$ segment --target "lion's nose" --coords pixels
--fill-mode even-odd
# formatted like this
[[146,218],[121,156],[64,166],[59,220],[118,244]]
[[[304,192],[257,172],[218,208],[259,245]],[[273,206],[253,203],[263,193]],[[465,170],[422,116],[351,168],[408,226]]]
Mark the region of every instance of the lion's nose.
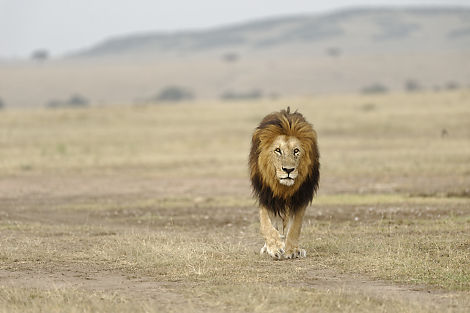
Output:
[[293,171],[294,171],[295,168],[288,168],[282,167],[282,170],[288,174],[289,174]]

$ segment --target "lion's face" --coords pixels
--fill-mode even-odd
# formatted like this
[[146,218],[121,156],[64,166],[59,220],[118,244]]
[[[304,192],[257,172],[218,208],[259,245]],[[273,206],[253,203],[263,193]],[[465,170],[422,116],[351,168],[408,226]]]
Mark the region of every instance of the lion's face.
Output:
[[280,135],[273,142],[270,149],[271,155],[271,162],[274,166],[276,172],[276,176],[280,184],[287,186],[293,186],[297,177],[298,177],[299,173],[298,167],[304,152],[302,148],[301,143],[296,137]]
[[[286,210],[286,204],[291,211],[308,204],[312,199],[318,187],[319,175],[319,156],[316,137],[316,133],[313,128],[299,112],[290,113],[288,109],[266,115],[253,133],[249,158],[250,176],[254,192],[258,197],[261,204],[271,209],[278,214]],[[295,200],[290,199],[295,196]]]

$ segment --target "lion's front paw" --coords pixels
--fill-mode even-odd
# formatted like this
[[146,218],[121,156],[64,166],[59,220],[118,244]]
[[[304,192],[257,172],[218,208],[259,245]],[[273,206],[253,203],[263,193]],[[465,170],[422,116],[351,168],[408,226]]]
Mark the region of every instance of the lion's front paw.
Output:
[[280,242],[268,246],[265,242],[265,245],[261,248],[260,253],[261,254],[267,253],[269,255],[273,258],[276,259],[280,260],[283,256],[285,251],[284,248],[284,243]]
[[306,251],[305,249],[295,248],[291,248],[293,249],[288,249],[284,256],[287,259],[301,258],[305,258],[306,256]]

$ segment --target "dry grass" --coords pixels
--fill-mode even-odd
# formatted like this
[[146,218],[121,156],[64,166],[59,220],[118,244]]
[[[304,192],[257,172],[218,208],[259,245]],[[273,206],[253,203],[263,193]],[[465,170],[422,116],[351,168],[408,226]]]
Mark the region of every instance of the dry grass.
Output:
[[305,232],[309,236],[318,239],[314,242],[308,242],[308,246],[323,264],[339,268],[346,272],[360,272],[373,277],[404,283],[434,286],[448,290],[470,290],[470,261],[469,254],[470,232],[470,218],[467,216],[463,218],[447,217],[436,220],[387,219],[366,223],[356,223],[352,222],[338,225],[334,224],[334,230],[331,230],[332,224],[321,227],[308,227]]
[[[255,285],[250,284],[235,289],[228,286],[215,286],[197,291],[197,296],[208,300],[204,310],[210,312],[231,311],[250,312],[286,312],[290,311],[301,312],[378,312],[430,312],[418,306],[407,306],[398,301],[379,299],[372,299],[360,294],[346,294],[340,291],[300,290],[296,288]],[[0,300],[2,304],[0,312],[86,312],[192,312],[199,309],[197,305],[187,302],[183,308],[178,305],[161,303],[154,301],[137,301],[106,293],[88,293],[81,290],[71,289],[56,289],[48,290],[34,289],[0,288]],[[241,304],[238,299],[245,299]]]
[[[466,189],[470,180],[469,92],[399,95],[377,97],[347,96],[277,102],[188,104],[130,108],[36,111],[3,111],[0,117],[0,312],[88,312],[92,311],[139,312],[169,311],[374,312],[465,312],[469,307],[470,277],[470,203]],[[276,262],[256,254],[262,244],[255,205],[249,194],[246,164],[251,132],[262,115],[290,103],[303,103],[299,108],[318,129],[322,159],[322,179],[320,195],[308,210],[301,239],[310,256],[302,260]],[[374,110],[363,111],[363,104],[375,102]],[[441,137],[442,128],[448,129],[448,136]]]
[[4,313],[15,312],[49,312],[53,313],[64,312],[76,313],[83,312],[156,312],[166,308],[159,307],[149,311],[146,306],[112,294],[106,293],[90,293],[75,289],[47,289],[49,290],[26,288],[12,288],[0,287],[0,304],[1,302],[0,312]]
[[[288,105],[301,111],[315,126],[319,134],[324,177],[339,176],[354,177],[360,174],[372,178],[385,179],[396,176],[422,175],[426,176],[455,174],[468,177],[467,165],[470,146],[465,144],[470,136],[470,129],[466,127],[470,113],[468,109],[470,94],[467,90],[453,93],[376,96],[354,96],[283,100],[252,103],[207,103],[108,109],[102,108],[77,110],[4,111],[0,116],[0,129],[2,149],[1,174],[12,174],[26,172],[44,172],[69,170],[84,171],[95,169],[99,171],[135,167],[151,169],[153,175],[164,175],[170,171],[171,175],[213,175],[246,177],[246,154],[250,141],[251,132],[264,114]],[[363,105],[370,102],[376,104],[373,111],[363,111]],[[449,136],[441,138],[441,129],[447,129]]]

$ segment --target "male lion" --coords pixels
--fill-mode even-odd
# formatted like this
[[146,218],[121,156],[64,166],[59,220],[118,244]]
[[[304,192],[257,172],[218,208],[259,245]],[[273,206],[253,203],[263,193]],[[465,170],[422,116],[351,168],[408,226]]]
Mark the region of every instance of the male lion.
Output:
[[265,240],[265,244],[260,252],[262,254],[266,252],[274,259],[306,257],[306,251],[299,248],[298,243],[304,212],[317,190],[319,179],[319,153],[317,145],[317,136],[311,124],[298,112],[291,113],[289,106],[288,109],[266,115],[253,134],[249,160],[250,176],[253,190],[259,201],[261,232]]

